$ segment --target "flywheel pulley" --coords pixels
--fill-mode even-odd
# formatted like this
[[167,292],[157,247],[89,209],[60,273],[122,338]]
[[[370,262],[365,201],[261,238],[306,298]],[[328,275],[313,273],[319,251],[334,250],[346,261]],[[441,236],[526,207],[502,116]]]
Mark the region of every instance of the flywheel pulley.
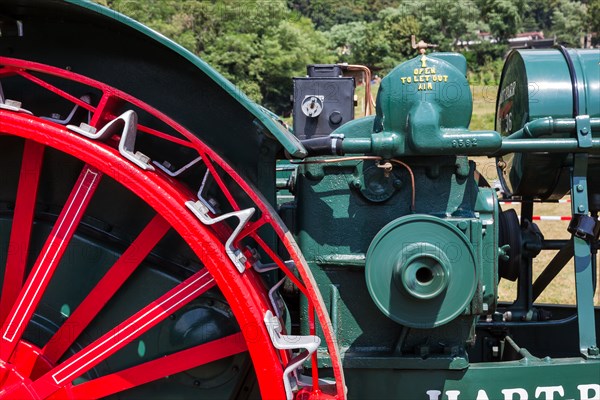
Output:
[[366,265],[366,278],[368,289],[374,302],[385,315],[400,324],[416,328],[431,328],[446,324],[462,313],[472,300],[478,281],[478,275],[473,248],[463,233],[452,223],[436,217],[427,215],[411,215],[396,219],[380,230],[371,243],[367,254]]

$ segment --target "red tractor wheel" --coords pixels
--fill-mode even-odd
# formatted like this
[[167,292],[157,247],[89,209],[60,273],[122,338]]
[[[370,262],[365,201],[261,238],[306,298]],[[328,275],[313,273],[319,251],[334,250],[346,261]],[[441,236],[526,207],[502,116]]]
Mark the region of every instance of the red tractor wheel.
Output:
[[[0,398],[14,399],[77,398],[101,398],[115,395],[121,398],[181,397],[234,398],[252,397],[252,381],[257,381],[263,399],[345,397],[342,370],[326,310],[309,270],[290,235],[272,209],[223,159],[173,120],[140,101],[109,86],[64,70],[15,59],[0,58],[0,83],[9,82],[9,87],[50,92],[58,101],[73,103],[73,121],[86,123],[72,126],[55,118],[39,118],[35,109],[26,110],[19,104],[0,97],[0,166],[6,171],[0,201],[1,262],[5,264],[0,302]],[[276,277],[287,279],[308,301],[312,328],[309,336],[289,336],[285,331],[285,306],[277,292],[281,282]],[[178,171],[135,150],[137,134],[196,153]],[[316,369],[317,326],[327,341],[333,381],[320,380]],[[301,379],[296,368],[312,360],[312,379]],[[75,84],[90,94],[79,97],[68,92]],[[272,275],[261,274],[268,270],[276,270]],[[278,241],[283,249],[274,250]]]

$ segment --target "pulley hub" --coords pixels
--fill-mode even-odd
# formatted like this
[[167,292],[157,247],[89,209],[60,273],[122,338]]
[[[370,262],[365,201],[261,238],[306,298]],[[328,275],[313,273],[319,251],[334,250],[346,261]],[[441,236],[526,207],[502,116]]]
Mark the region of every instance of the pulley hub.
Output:
[[393,320],[403,325],[416,328],[433,328],[449,322],[465,311],[472,299],[478,282],[478,274],[473,247],[464,234],[453,224],[454,220],[448,221],[428,215],[411,215],[396,219],[384,227],[375,237],[368,250],[366,264],[366,278],[368,289],[375,303],[383,313]]

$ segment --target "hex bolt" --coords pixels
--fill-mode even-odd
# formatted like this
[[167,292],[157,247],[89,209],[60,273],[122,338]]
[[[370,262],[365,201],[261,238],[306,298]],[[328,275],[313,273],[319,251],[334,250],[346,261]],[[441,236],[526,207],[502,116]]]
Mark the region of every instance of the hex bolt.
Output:
[[583,185],[579,184],[576,187],[577,192],[583,192],[584,188]]
[[578,207],[578,211],[581,212],[585,212],[585,206],[583,205],[579,205]]
[[4,103],[5,105],[10,106],[17,108],[21,108],[22,104],[21,102],[15,100],[7,99],[6,99]]
[[492,353],[493,357],[498,357],[499,355],[499,346],[492,346]]
[[466,221],[460,221],[457,225],[460,230],[465,231],[467,230],[468,225]]
[[162,165],[167,169],[172,172],[173,170],[173,165],[169,162],[165,160],[165,161],[162,162]]
[[588,354],[591,356],[596,356],[600,355],[600,350],[597,346],[593,346],[589,348],[588,349]]
[[80,129],[84,131],[93,134],[97,132],[96,128],[87,124],[82,122],[81,124],[80,122]]
[[587,135],[589,131],[588,131],[587,127],[583,127],[580,129],[580,133],[584,136]]
[[361,181],[359,179],[355,179],[352,183],[352,186],[357,189],[359,189],[361,186]]

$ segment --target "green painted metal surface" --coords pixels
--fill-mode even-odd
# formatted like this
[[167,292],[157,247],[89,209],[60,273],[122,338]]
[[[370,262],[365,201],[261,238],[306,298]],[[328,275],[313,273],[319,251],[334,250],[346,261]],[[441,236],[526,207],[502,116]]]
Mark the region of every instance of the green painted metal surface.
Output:
[[[581,354],[585,357],[591,357],[600,358],[600,352],[597,345],[595,328],[594,307],[593,302],[596,276],[592,259],[593,246],[589,239],[575,233],[572,237],[574,252],[574,257],[578,314],[579,346]],[[589,212],[588,199],[587,169],[588,165],[588,154],[578,154],[574,156],[571,180],[572,204],[573,216],[587,217]]]
[[[408,215],[392,221],[379,231],[373,240],[367,253],[366,264],[366,281],[369,292],[380,310],[396,322],[414,328],[433,328],[449,322],[462,313],[471,301],[476,290],[479,277],[475,253],[471,244],[463,232],[467,232],[468,222],[464,220],[450,221],[427,215]],[[473,230],[481,229],[481,225],[474,221]]]
[[[479,189],[474,178],[474,166],[463,157],[429,157],[406,160],[415,175],[416,209],[411,211],[411,178],[404,168],[396,168],[388,175],[372,161],[300,165],[295,186],[296,201],[294,230],[303,253],[312,269],[329,309],[340,346],[347,362],[367,358],[369,364],[407,368],[425,354],[429,355],[424,364],[431,367],[464,368],[467,364],[466,345],[474,340],[474,322],[478,314],[494,310],[496,299],[498,250],[496,221],[498,209],[494,191],[487,189]],[[396,271],[396,258],[414,257],[427,261],[445,257],[449,278],[449,290],[429,299],[419,299],[406,294],[406,287]],[[307,320],[303,318],[302,332],[308,332]],[[327,355],[322,353],[321,364],[327,365]],[[413,255],[406,253],[411,245],[416,248]],[[413,221],[415,226],[403,225],[403,221]]]
[[[466,63],[462,55],[441,53],[438,57],[435,54],[417,57],[400,65],[390,72],[381,82],[376,101],[376,115],[372,121],[361,119],[346,124],[338,129],[334,133],[344,134],[348,139],[343,140],[345,153],[368,153],[389,157],[420,155],[426,156],[452,154],[485,154],[501,148],[501,137],[496,131],[468,131],[472,109],[472,99],[469,85],[465,76],[466,70]],[[356,138],[356,130],[364,133],[363,125],[371,124],[371,135]]]
[[394,400],[400,399],[421,400],[531,400],[569,399],[590,400],[600,398],[600,362],[583,362],[579,359],[543,359],[471,365],[469,369],[461,371],[423,370],[381,370],[364,368],[349,370],[346,375],[349,383],[349,399],[363,399]]
[[[522,50],[514,51],[509,55],[503,70],[497,103],[496,128],[503,136],[508,136],[524,127],[527,123],[538,120],[541,131],[538,135],[535,125],[529,130],[531,136],[543,138],[575,138],[575,126],[563,127],[561,119],[574,118],[574,91],[567,61],[558,49],[547,50]],[[567,153],[550,155],[522,153],[512,153],[502,157],[499,174],[506,192],[521,196],[528,196],[546,199],[559,199],[569,191],[570,187],[568,168],[570,163]],[[596,50],[579,50],[568,50],[577,80],[577,95],[579,99],[579,113],[594,118],[600,117],[600,53]],[[595,177],[599,175],[597,155],[590,159],[590,175],[595,182],[590,187],[590,196],[598,197],[598,181]],[[547,129],[542,124],[550,125]]]
[[[383,80],[377,102],[377,115],[356,120],[335,131],[345,135],[343,146],[345,153],[379,155],[384,161],[351,161],[300,165],[295,182],[294,231],[327,303],[341,350],[351,399],[500,399],[555,398],[594,398],[600,379],[599,366],[592,353],[599,328],[590,299],[593,293],[589,243],[581,242],[577,272],[579,322],[569,314],[554,319],[524,322],[531,317],[510,305],[497,305],[498,257],[519,257],[520,269],[527,268],[541,239],[534,231],[519,227],[503,235],[523,235],[521,251],[500,250],[499,207],[496,191],[478,182],[474,167],[461,154],[493,154],[504,147],[499,132],[473,132],[468,130],[471,108],[470,94],[458,100],[443,96],[445,79],[436,79],[437,86],[420,86],[434,71],[420,70],[422,63],[448,76],[448,81],[466,85],[459,57],[418,57],[399,66]],[[415,205],[411,206],[411,179],[408,170],[391,160],[392,170],[384,170],[386,160],[396,158],[403,161],[414,173]],[[554,120],[560,131],[575,130],[575,120]],[[324,348],[319,352],[319,365],[323,368],[330,366]],[[537,146],[564,150],[566,144],[541,142]],[[308,333],[307,316],[301,314],[301,332]],[[562,314],[555,309],[538,315]],[[535,141],[510,146],[530,146]],[[596,121],[592,118],[589,129],[594,129]],[[531,284],[523,279],[519,286]]]

